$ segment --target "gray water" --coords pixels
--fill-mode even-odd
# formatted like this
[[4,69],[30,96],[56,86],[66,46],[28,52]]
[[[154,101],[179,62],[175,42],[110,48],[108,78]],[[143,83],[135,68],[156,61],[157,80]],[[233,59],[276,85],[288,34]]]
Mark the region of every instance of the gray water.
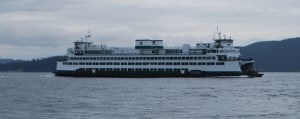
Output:
[[230,118],[237,119],[243,118],[248,119],[268,118],[277,119],[300,119],[300,73],[265,73],[264,77],[260,78],[168,78],[82,78],[56,77],[50,73],[0,73],[0,118],[3,119],[63,119],[83,119],[87,118],[92,119],[167,119],[203,119],[207,118],[218,119]]

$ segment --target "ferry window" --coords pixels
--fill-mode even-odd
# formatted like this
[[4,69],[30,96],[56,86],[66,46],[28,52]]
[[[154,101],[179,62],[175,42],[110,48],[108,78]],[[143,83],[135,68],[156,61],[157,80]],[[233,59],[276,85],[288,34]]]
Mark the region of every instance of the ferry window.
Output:
[[210,58],[212,57],[207,57],[208,60],[212,59]]
[[194,65],[196,63],[190,62],[189,65]]
[[121,65],[127,65],[127,63],[126,62],[122,62]]
[[189,57],[185,57],[185,59],[189,60]]
[[191,61],[192,59],[193,61],[193,57],[189,57]]
[[149,63],[148,62],[144,62],[143,65],[149,65]]
[[216,65],[224,65],[224,62],[217,62]]
[[162,61],[163,60],[167,59],[165,57],[161,57]]
[[185,60],[187,58],[183,57],[182,56],[182,60]]
[[173,70],[171,69],[167,69],[165,70],[171,72]]
[[212,59],[215,60],[217,58],[213,56]]
[[140,57],[136,57],[136,60],[140,60]]
[[213,62],[211,62],[211,65],[215,65],[215,63]]
[[172,63],[171,62],[167,62],[166,65],[172,65]]
[[171,57],[170,56],[170,60],[173,60],[175,58]]
[[125,68],[121,68],[121,71],[127,71],[127,69]]
[[188,65],[188,62],[182,62],[181,65]]
[[203,57],[201,58],[205,60],[206,58],[207,57]]
[[180,59],[181,61],[181,57],[177,57],[179,61]]
[[171,57],[166,57],[166,60],[169,60],[170,58]]
[[128,57],[125,57],[125,60],[128,60]]
[[147,57],[147,60],[150,60],[150,57]]
[[122,57],[121,56],[121,60],[124,60],[126,58]]
[[178,57],[174,57],[174,60],[177,60]]

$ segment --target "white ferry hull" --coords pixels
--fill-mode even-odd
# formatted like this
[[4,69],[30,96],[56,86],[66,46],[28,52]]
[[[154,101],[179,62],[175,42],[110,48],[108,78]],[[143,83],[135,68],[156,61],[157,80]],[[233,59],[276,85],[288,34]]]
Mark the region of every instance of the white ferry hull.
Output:
[[216,72],[194,71],[188,71],[183,73],[182,71],[151,71],[147,72],[139,71],[58,71],[54,72],[56,76],[64,76],[83,77],[204,77],[223,76],[239,76],[243,75],[243,72],[236,71],[232,71],[220,72],[221,71]]
[[[214,39],[215,43],[197,43],[193,48],[188,44],[183,44],[183,47],[171,48],[167,48],[163,46],[163,40],[156,40],[144,39],[136,40],[135,48],[123,48],[113,47],[109,48],[104,45],[93,45],[93,42],[88,42],[87,40],[91,35],[86,35],[86,41],[76,41],[73,48],[69,48],[65,59],[58,61],[55,73],[56,76],[92,77],[199,77],[222,76],[236,76],[247,75],[251,77],[258,77],[263,76],[255,70],[254,63],[252,59],[244,61],[240,59],[240,54],[239,49],[233,46],[233,40],[219,37],[219,39]],[[221,36],[220,31],[217,35]]]

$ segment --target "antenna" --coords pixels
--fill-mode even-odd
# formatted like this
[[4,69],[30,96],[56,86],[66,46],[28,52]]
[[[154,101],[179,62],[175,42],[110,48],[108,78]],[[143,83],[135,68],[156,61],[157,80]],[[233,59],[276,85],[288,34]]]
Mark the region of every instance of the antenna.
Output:
[[87,35],[85,37],[86,43],[87,41],[88,40],[86,39],[91,38],[91,33],[90,35],[91,30],[88,30]]

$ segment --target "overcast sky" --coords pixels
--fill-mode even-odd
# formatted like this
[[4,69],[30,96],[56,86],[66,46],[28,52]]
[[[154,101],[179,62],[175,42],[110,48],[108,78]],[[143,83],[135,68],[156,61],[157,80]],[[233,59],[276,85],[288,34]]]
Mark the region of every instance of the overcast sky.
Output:
[[258,41],[271,40],[281,40],[287,38],[300,36],[300,0],[0,0],[0,58],[10,58],[27,59],[52,56],[57,55],[65,55],[67,47],[72,47],[74,41],[79,40],[91,28],[92,41],[98,44],[102,43],[113,47],[118,46],[133,47],[135,39],[147,38],[152,39],[163,39],[166,46],[178,46],[184,43],[194,44],[198,42],[212,42],[212,38],[217,26],[225,33],[235,39],[235,45],[240,46],[244,46]]

